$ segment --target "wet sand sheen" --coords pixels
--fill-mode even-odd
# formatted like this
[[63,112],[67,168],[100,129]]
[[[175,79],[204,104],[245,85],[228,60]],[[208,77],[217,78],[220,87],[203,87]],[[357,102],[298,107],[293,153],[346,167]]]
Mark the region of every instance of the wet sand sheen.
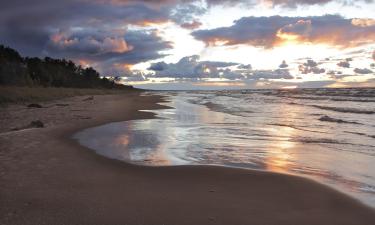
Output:
[[[242,102],[240,110],[234,107],[241,99],[218,99],[217,93],[212,97],[208,97],[214,93],[185,92],[169,93],[167,103],[162,103],[172,108],[152,111],[157,114],[158,119],[137,120],[106,124],[102,126],[86,129],[77,133],[75,137],[83,145],[107,157],[141,165],[158,166],[189,165],[216,165],[254,169],[265,171],[290,174],[309,178],[333,187],[360,200],[370,206],[375,207],[375,194],[372,145],[375,144],[373,140],[361,139],[354,136],[346,136],[346,130],[354,130],[358,128],[357,124],[342,125],[340,123],[333,129],[332,124],[319,121],[319,116],[309,117],[304,112],[304,107],[278,102],[276,97],[270,105],[259,95],[255,100],[244,94],[239,95],[249,99],[247,103]],[[243,113],[254,104],[263,104],[255,110],[269,111],[273,108],[283,108],[277,112],[264,115],[258,112],[258,117],[254,109],[248,114]],[[216,104],[213,111],[210,104],[192,104],[202,99]],[[241,111],[241,116],[233,115],[233,107],[236,112]],[[238,94],[233,91],[227,92],[229,96]],[[319,114],[323,112],[317,111],[313,113]],[[336,115],[339,119],[341,114]]]
[[[249,170],[210,166],[143,167],[101,157],[70,139],[72,134],[82,129],[116,121],[151,118],[153,114],[137,111],[143,109],[154,109],[162,107],[156,104],[161,99],[156,96],[147,96],[141,97],[135,94],[130,96],[106,96],[96,97],[93,103],[82,108],[83,112],[91,115],[91,120],[74,121],[67,114],[63,124],[59,124],[42,129],[0,134],[1,163],[0,190],[0,224],[375,224],[375,215],[374,210],[332,189],[309,180],[297,177]],[[41,112],[47,118],[53,119],[53,112]]]

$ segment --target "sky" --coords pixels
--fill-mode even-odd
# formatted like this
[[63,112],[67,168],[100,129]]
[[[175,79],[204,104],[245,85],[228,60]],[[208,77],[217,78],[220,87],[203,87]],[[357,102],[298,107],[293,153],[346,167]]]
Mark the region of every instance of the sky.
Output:
[[161,90],[206,90],[229,89],[266,88],[364,87],[375,87],[375,0],[235,0],[86,0],[0,0],[0,43],[18,50],[22,55],[29,56],[61,58],[70,59],[84,67],[93,67],[104,76],[121,76],[122,82],[141,88]]

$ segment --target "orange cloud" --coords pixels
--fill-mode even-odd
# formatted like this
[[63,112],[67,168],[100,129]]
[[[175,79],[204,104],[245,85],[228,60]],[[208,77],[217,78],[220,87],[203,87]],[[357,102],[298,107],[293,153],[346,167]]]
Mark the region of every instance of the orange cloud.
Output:
[[198,21],[194,21],[190,23],[185,23],[181,24],[181,27],[187,29],[196,29],[200,27],[201,25],[202,27],[202,23]]
[[352,24],[355,26],[366,27],[370,27],[375,25],[375,19],[371,19],[367,18],[364,19],[360,18],[355,18],[357,19],[352,19]]
[[262,17],[245,17],[238,20],[231,27],[223,27],[207,30],[199,30],[192,33],[195,38],[203,41],[208,45],[237,45],[242,44],[251,45],[257,47],[270,48],[281,45],[290,44],[302,44],[306,43],[321,44],[325,44],[340,48],[354,47],[365,44],[373,43],[375,40],[375,20],[371,19],[349,19],[336,15],[323,15],[325,16],[303,17],[284,17],[280,16]]
[[133,46],[128,45],[124,38],[120,36],[96,37],[93,35],[88,35],[83,37],[74,34],[69,31],[64,32],[60,31],[60,32],[53,34],[50,38],[51,44],[55,47],[62,49],[78,49],[82,50],[86,49],[92,52],[103,53],[107,52],[120,53],[124,53],[133,50]]

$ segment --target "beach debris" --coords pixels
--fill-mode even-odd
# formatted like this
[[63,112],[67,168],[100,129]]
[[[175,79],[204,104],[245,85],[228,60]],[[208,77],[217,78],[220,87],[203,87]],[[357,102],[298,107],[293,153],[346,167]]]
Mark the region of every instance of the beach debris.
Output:
[[16,131],[28,129],[33,128],[43,128],[45,127],[43,122],[39,120],[36,120],[31,122],[27,125],[22,127],[17,127],[10,130],[12,131]]
[[91,96],[85,99],[82,100],[84,101],[90,101],[94,100],[94,96]]
[[79,115],[74,115],[75,118],[84,120],[91,119],[91,117]]
[[43,122],[39,120],[34,120],[36,121],[32,121],[28,126],[28,128],[42,128],[44,127],[44,123]]
[[40,104],[34,103],[32,103],[26,106],[29,108],[43,108]]

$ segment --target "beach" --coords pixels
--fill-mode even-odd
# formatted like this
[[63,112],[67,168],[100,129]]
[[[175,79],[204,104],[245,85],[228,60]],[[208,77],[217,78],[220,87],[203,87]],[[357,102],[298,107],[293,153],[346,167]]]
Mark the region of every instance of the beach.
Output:
[[[43,108],[28,108],[24,105],[11,105],[0,110],[0,224],[165,224],[311,224],[375,224],[375,213],[373,209],[331,188],[310,180],[295,176],[253,170],[216,166],[187,166],[151,167],[136,165],[103,157],[80,145],[70,137],[78,131],[112,122],[140,119],[153,119],[154,113],[139,111],[166,108],[156,103],[164,102],[162,96],[137,93],[122,95],[82,96],[42,103]],[[41,120],[45,127],[41,128],[21,129],[34,120]]]

